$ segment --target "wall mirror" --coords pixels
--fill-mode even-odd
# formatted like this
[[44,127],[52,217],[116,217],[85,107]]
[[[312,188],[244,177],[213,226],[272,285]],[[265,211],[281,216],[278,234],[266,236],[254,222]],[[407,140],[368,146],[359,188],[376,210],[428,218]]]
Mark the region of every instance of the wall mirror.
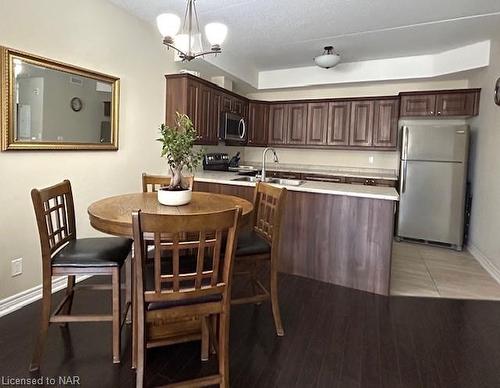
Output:
[[1,108],[2,150],[118,150],[119,82],[118,78],[65,64],[7,48],[0,47],[1,61]]

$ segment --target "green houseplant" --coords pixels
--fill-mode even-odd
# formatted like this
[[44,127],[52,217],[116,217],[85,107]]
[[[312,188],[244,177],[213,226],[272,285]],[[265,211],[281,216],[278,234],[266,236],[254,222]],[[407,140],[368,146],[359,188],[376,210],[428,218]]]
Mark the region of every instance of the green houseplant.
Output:
[[[182,180],[182,172],[185,167],[191,172],[198,167],[203,156],[203,150],[194,150],[194,144],[197,138],[197,132],[190,118],[186,115],[177,112],[174,126],[169,126],[162,123],[160,127],[160,136],[157,140],[162,143],[162,147],[161,156],[166,158],[171,172],[171,182],[169,186],[164,187],[158,191],[158,197],[161,203],[169,205],[180,205],[179,200],[182,197],[185,201],[188,196],[187,204],[191,198],[191,188]],[[161,198],[167,198],[164,202]],[[171,201],[166,197],[171,197]],[[189,192],[183,194],[181,192]],[[164,203],[165,201],[170,203]]]

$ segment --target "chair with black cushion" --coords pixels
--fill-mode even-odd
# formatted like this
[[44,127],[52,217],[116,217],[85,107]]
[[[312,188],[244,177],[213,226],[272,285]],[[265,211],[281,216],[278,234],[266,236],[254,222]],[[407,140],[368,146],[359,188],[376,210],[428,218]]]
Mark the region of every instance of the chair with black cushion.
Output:
[[[147,349],[170,344],[163,339],[155,337],[150,331],[156,321],[163,322],[186,319],[198,319],[202,327],[208,325],[205,332],[212,333],[214,348],[218,355],[218,373],[174,384],[176,386],[207,386],[217,384],[222,387],[229,387],[229,321],[232,268],[241,208],[226,211],[196,215],[167,215],[149,214],[138,211],[132,214],[134,237],[136,293],[137,308],[134,314],[134,325],[137,329],[137,374],[136,387],[143,387],[144,381]],[[155,247],[153,264],[147,258],[147,247],[145,243],[146,239],[152,239]],[[194,259],[194,269],[190,264]],[[170,254],[164,255],[164,250]]]
[[[236,269],[235,275],[249,275],[252,286],[252,296],[233,298],[231,304],[245,304],[249,303],[258,304],[264,301],[271,300],[272,310],[278,337],[284,335],[278,299],[278,268],[280,253],[281,224],[287,192],[286,188],[280,188],[258,181],[254,193],[254,208],[252,229],[240,233],[237,244],[235,263]],[[270,272],[270,292],[258,279],[258,266],[264,262],[269,262]]]
[[[123,238],[89,238],[77,239],[76,234],[74,205],[70,181],[66,180],[56,185],[39,190],[33,188],[31,195],[37,221],[41,247],[43,284],[42,289],[42,311],[39,333],[30,367],[31,371],[38,371],[49,326],[52,322],[66,325],[69,322],[98,322],[103,321],[112,322],[113,358],[114,363],[120,363],[120,333],[121,329],[120,304],[120,271],[131,250],[132,240]],[[112,290],[112,313],[108,315],[97,314],[77,315],[71,314],[74,292],[79,288],[96,289],[105,289],[107,285],[75,285],[75,279],[77,275],[107,275],[112,277],[112,286],[107,288]],[[68,277],[65,297],[51,314],[52,277],[64,275]]]
[[[156,192],[160,187],[169,185],[171,181],[171,177],[167,176],[159,175],[155,175],[144,173],[142,175],[142,186],[143,192]],[[194,178],[192,175],[187,177],[183,177],[184,181],[188,183],[189,188],[193,189]]]

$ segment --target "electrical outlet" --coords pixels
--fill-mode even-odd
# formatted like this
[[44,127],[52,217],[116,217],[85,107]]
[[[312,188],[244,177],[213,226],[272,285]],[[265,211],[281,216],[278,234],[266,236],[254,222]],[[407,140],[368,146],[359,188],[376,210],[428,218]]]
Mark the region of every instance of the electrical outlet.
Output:
[[374,162],[374,157],[373,156],[369,156],[368,159],[369,164],[373,164]]
[[22,264],[23,258],[16,258],[18,259],[13,259],[11,263],[11,276],[13,277],[18,276],[22,274]]

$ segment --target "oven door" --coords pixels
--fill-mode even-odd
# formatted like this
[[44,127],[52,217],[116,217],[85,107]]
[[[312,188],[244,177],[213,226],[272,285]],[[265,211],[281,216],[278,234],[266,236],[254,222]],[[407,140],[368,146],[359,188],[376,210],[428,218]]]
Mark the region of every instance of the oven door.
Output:
[[223,114],[224,120],[223,119],[224,136],[224,140],[227,140],[241,142],[246,142],[246,124],[243,118],[236,114],[226,112]]

